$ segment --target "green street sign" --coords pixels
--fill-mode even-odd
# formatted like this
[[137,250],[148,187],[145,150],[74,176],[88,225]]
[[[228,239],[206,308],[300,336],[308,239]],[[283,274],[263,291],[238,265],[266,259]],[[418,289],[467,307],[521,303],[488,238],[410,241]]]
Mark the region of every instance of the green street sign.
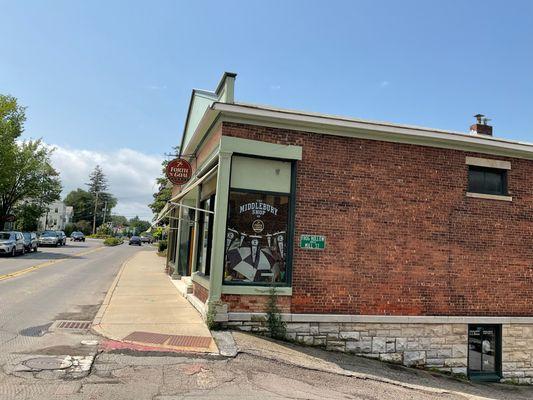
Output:
[[301,235],[300,240],[300,248],[305,249],[321,250],[325,249],[325,243],[326,239],[325,236],[317,235]]

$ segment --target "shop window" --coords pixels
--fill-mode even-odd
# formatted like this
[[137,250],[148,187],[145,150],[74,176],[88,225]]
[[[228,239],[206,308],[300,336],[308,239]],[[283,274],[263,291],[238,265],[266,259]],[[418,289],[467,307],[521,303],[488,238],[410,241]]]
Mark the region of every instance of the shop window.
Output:
[[288,284],[288,259],[290,240],[288,240],[290,207],[290,196],[286,194],[274,194],[261,192],[237,190],[230,191],[225,249],[225,260],[224,283],[240,283],[268,285],[272,283],[281,284]]
[[469,325],[468,330],[468,374],[471,379],[490,381],[498,381],[501,376],[501,325]]
[[474,193],[497,195],[507,195],[507,170],[503,169],[490,168],[470,165],[469,167],[468,182],[468,191]]
[[[197,254],[197,269],[206,276],[210,276],[210,269],[213,227],[213,214],[205,212],[200,212],[199,225],[199,233],[198,242],[199,244]],[[200,203],[200,208],[204,210],[214,211],[215,196],[214,194]]]

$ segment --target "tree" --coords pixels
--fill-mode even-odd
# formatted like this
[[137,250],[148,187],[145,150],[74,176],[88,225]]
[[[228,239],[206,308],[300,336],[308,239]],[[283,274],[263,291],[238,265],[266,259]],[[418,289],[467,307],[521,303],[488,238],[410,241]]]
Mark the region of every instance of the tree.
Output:
[[38,215],[41,210],[41,215],[47,204],[59,199],[61,191],[61,185],[58,172],[51,165],[50,157],[52,150],[43,145],[41,140],[32,140],[17,142],[23,131],[23,125],[25,121],[25,109],[17,104],[17,100],[11,96],[0,95],[0,159],[2,163],[0,170],[0,228],[3,228],[6,216],[16,212],[22,212],[27,219],[29,211]]
[[[72,220],[74,224],[83,221],[91,221],[91,225],[96,222],[96,226],[100,226],[103,222],[104,212],[104,208],[107,203],[107,210],[106,215],[110,216],[111,209],[115,207],[117,203],[116,198],[107,192],[103,192],[99,194],[99,201],[97,207],[95,207],[95,201],[96,197],[89,192],[79,188],[67,194],[64,201],[66,205],[73,207],[74,211]],[[83,231],[85,233],[91,233],[91,229],[89,232]]]
[[[156,182],[158,186],[158,191],[152,195],[154,199],[152,203],[148,205],[154,213],[154,220],[157,216],[172,197],[172,185],[166,176],[166,167],[169,161],[165,160],[162,163],[162,177],[157,178]],[[179,153],[179,145],[173,148],[175,153]]]
[[[96,227],[97,211],[99,204],[99,198],[108,187],[107,180],[100,166],[98,164],[88,178],[91,180],[86,184],[89,188],[89,192],[94,198],[93,226],[93,234],[96,233]],[[104,202],[105,212],[107,212],[107,206]],[[101,197],[100,199],[101,203],[102,201]]]
[[152,224],[148,221],[142,220],[137,216],[129,220],[129,225],[130,231],[131,231],[135,234],[139,234],[149,229],[151,225]]
[[125,227],[129,225],[129,221],[128,220],[125,216],[118,215],[114,215],[110,217],[110,220],[113,224],[115,226]]
[[41,205],[29,202],[24,202],[16,206],[14,212],[17,217],[15,224],[15,229],[22,231],[37,231],[39,227],[38,226],[38,221],[41,216],[46,212],[46,207],[42,207]]
[[10,178],[11,171],[15,160],[15,155],[17,151],[16,139],[20,137],[23,132],[23,127],[25,120],[25,108],[17,104],[17,99],[11,96],[0,94],[0,152],[2,163],[2,168],[0,168],[0,189]]
[[64,203],[68,206],[73,206],[73,215],[72,219],[73,223],[84,220],[92,220],[93,216],[93,196],[88,192],[80,188],[76,190],[72,191],[65,196]]
[[85,183],[89,187],[88,192],[94,196],[98,193],[103,192],[108,189],[108,184],[107,179],[104,174],[102,169],[98,164],[89,176],[89,183]]

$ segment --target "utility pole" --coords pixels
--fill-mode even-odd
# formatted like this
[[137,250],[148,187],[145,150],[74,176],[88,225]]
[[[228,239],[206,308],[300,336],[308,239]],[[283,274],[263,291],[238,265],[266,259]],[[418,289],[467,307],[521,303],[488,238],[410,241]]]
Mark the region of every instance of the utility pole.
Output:
[[97,190],[96,195],[95,204],[94,208],[93,223],[93,228],[92,233],[95,234],[96,232],[96,216],[98,201],[99,193]]
[[105,223],[106,218],[107,206],[107,201],[105,201],[103,218],[103,226]]

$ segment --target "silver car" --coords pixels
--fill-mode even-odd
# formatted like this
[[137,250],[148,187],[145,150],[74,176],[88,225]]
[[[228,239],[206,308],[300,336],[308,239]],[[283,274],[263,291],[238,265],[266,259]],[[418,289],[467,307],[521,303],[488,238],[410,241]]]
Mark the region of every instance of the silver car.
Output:
[[25,253],[24,238],[22,232],[12,231],[6,231],[4,232],[0,232],[0,254],[7,254],[13,256]]
[[62,239],[58,234],[56,231],[43,231],[39,237],[39,241],[38,242],[39,246],[45,246],[47,245],[59,247],[62,243]]

